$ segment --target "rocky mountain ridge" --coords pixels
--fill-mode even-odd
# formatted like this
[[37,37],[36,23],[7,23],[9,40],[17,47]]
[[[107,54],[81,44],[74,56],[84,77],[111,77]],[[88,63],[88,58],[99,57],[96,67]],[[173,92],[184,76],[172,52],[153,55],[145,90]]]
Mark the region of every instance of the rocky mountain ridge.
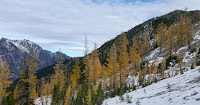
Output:
[[19,77],[19,74],[22,60],[28,58],[28,54],[32,53],[30,52],[35,52],[38,59],[39,66],[36,68],[39,69],[43,68],[45,67],[56,63],[58,59],[58,56],[61,55],[62,59],[70,59],[72,58],[68,56],[59,52],[53,53],[47,50],[42,49],[39,45],[35,44],[35,43],[25,39],[23,40],[11,40],[6,38],[2,38],[1,40],[0,38],[0,63],[4,61],[6,61],[10,66],[10,71],[13,75],[15,80],[16,79]]

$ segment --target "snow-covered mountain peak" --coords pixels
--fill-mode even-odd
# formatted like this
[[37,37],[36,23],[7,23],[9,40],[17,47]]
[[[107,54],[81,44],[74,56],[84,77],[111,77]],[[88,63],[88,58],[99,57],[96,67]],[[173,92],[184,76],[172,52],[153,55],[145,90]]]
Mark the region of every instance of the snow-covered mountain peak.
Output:
[[[2,38],[1,41],[4,41],[2,42],[9,44],[7,43],[11,43],[15,45],[15,47],[16,47],[22,51],[27,53],[31,53],[29,52],[31,51],[37,52],[43,49],[38,45],[31,41],[25,39],[21,40],[13,40],[5,38]],[[9,48],[8,46],[7,48]]]
[[[38,57],[38,61],[39,65],[37,69],[40,69],[52,64],[56,63],[58,59],[58,53],[53,53],[49,51],[45,50],[44,50],[38,45],[31,41],[25,39],[23,40],[12,40],[5,38],[1,38],[0,41],[0,64],[3,61],[7,61],[7,62],[10,66],[10,72],[14,74],[14,78],[17,79],[19,75],[19,71],[21,64],[22,59],[30,57],[28,56],[31,52],[35,52],[36,53],[36,57]],[[70,57],[64,54],[61,54],[62,58],[65,59],[70,59]]]

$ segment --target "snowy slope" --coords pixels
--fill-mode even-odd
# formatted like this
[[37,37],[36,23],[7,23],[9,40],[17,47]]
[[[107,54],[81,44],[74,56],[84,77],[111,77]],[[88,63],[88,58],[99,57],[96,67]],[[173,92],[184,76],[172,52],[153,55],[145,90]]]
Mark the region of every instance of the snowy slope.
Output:
[[[200,72],[197,71],[200,70],[200,66],[192,70],[190,70],[191,64],[196,62],[195,61],[196,52],[191,53],[191,49],[194,48],[199,48],[200,44],[200,30],[198,30],[195,34],[191,45],[192,47],[190,50],[188,46],[186,46],[182,47],[175,50],[173,54],[176,55],[181,52],[182,49],[184,51],[182,68],[186,68],[187,72],[186,73],[185,71],[183,75],[178,75],[174,77],[171,77],[148,86],[144,88],[137,89],[137,90],[124,95],[123,97],[126,99],[126,95],[128,95],[133,98],[131,100],[134,105],[138,102],[139,103],[141,103],[137,105],[163,105],[161,104],[168,105],[200,105]],[[149,54],[145,56],[145,60],[148,60],[150,65],[156,60],[158,65],[163,59],[167,59],[164,53],[159,53],[159,47],[150,52]],[[113,98],[105,100],[103,104],[106,105],[127,105],[129,104],[125,101],[126,102],[121,102],[118,96]],[[166,70],[166,74],[169,70],[171,76],[175,74],[175,69],[180,70],[177,63],[176,66],[171,67],[170,66],[168,70]],[[135,80],[135,85],[138,85],[138,78],[136,75]],[[127,81],[129,81],[133,80],[131,76],[129,76],[129,80]],[[146,79],[148,78],[147,74]],[[133,82],[129,82],[127,83],[131,83]],[[167,88],[170,87],[170,89]]]
[[[182,105],[200,105],[200,72],[197,70],[200,70],[200,66],[194,69],[186,71],[183,75],[178,75],[174,77],[169,78],[158,82],[148,86],[144,88],[138,89],[132,92],[128,93],[129,96],[133,98],[131,100],[132,102],[131,104],[135,105],[137,101],[141,104],[138,105]],[[122,102],[121,103],[118,96],[113,98],[105,100],[103,103],[103,105],[131,105],[126,102]],[[126,99],[126,94],[124,96]]]

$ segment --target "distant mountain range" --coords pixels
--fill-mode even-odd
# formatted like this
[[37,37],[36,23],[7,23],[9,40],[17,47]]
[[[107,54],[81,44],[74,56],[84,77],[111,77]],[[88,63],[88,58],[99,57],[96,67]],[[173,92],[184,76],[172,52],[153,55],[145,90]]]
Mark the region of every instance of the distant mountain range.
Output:
[[19,78],[19,74],[22,60],[28,58],[28,53],[29,55],[31,51],[35,52],[38,59],[39,67],[38,65],[37,69],[40,69],[45,67],[56,63],[58,59],[58,56],[61,55],[61,57],[64,61],[66,59],[70,59],[72,58],[64,54],[59,52],[53,53],[49,51],[43,49],[38,45],[30,41],[25,39],[23,40],[11,40],[6,38],[2,38],[1,40],[0,38],[0,63],[6,60],[10,67],[10,71],[13,75],[15,80],[16,79]]

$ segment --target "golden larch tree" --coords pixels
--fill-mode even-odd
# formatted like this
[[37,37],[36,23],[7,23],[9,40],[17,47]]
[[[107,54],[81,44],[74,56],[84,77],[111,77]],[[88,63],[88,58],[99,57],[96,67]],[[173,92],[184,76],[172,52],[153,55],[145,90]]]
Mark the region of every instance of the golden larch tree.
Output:
[[63,62],[60,58],[58,62],[56,63],[58,64],[55,64],[54,68],[53,66],[55,74],[52,76],[51,80],[51,84],[50,84],[52,88],[57,84],[59,83],[60,88],[59,86],[60,92],[64,86],[65,82],[64,83],[65,78],[63,68],[64,64],[63,66]]
[[74,66],[73,73],[71,76],[70,80],[71,80],[72,89],[74,92],[74,90],[78,84],[78,81],[80,77],[80,70],[79,63],[79,59],[77,56],[76,61],[76,62]]
[[150,50],[150,41],[147,35],[144,35],[143,42],[143,46],[144,54],[147,54]]
[[89,76],[89,84],[95,84],[96,86],[96,82],[98,82],[100,75],[99,75],[101,71],[102,67],[101,63],[100,63],[98,51],[96,48],[96,43],[94,49],[94,50],[91,54],[91,56],[89,60],[89,71],[90,69]]
[[164,46],[164,44],[166,37],[166,25],[162,22],[157,26],[156,33],[157,33],[155,37],[156,41],[157,39],[157,44],[160,48],[160,52],[161,52]]
[[167,53],[171,56],[173,53],[174,44],[173,31],[173,26],[169,26],[171,27],[168,27],[167,37],[166,44],[165,44],[167,49]]
[[70,105],[71,95],[71,85],[69,85],[66,92],[65,99],[65,104],[63,105]]
[[59,74],[60,68],[59,63],[57,63],[56,65],[55,63],[54,70],[55,73],[52,77],[51,82],[51,86],[54,87],[54,85],[58,83],[59,82],[59,78],[60,72]]
[[185,15],[182,15],[180,21],[180,23],[178,25],[178,40],[180,45],[183,46],[185,45],[184,41],[186,40],[184,40],[186,35],[185,36],[186,32],[186,28]]
[[9,66],[6,61],[3,61],[0,66],[0,105],[2,105],[2,102],[3,98],[7,96],[8,94],[6,91],[6,87],[7,89],[10,85],[11,83],[12,85],[12,81],[10,80],[8,80],[12,77],[10,71],[9,70]]
[[96,50],[96,54],[94,55],[96,55],[94,60],[95,64],[95,67],[96,71],[95,69],[96,73],[94,73],[95,77],[94,78],[95,82],[98,82],[100,77],[100,74],[102,70],[102,65],[99,58],[99,54],[97,53],[98,51],[96,48],[95,52]]
[[126,79],[126,76],[128,72],[129,59],[128,55],[127,50],[128,41],[125,33],[122,33],[119,38],[119,40],[117,44],[118,57],[119,69],[119,77],[120,83],[121,85],[125,83]]
[[139,44],[137,38],[136,40],[136,36],[134,36],[132,40],[133,42],[132,46],[129,48],[137,52],[138,54],[139,52],[138,53],[139,48]]
[[60,73],[59,81],[60,85],[60,92],[62,90],[65,85],[65,79],[64,72],[61,68]]
[[28,58],[26,62],[28,69],[28,79],[24,81],[27,81],[29,85],[29,100],[32,100],[33,101],[37,98],[36,87],[38,81],[36,75],[35,76],[36,72],[36,67],[40,65],[37,63],[36,53],[32,52],[33,53],[29,54],[29,60]]
[[141,61],[140,56],[138,53],[135,53],[133,57],[133,62],[132,60],[134,70],[138,71],[140,68]]
[[131,59],[129,59],[131,63],[132,63],[132,62],[136,64],[136,62],[139,62],[140,57],[137,56],[140,56],[138,51],[139,47],[139,45],[135,36],[133,38],[133,43],[129,50],[129,58]]
[[44,91],[43,89],[44,93],[45,97],[46,95],[45,100],[46,105],[48,105],[48,98],[51,94],[51,89],[49,83],[46,83],[44,86]]
[[109,57],[105,60],[107,61],[106,66],[107,64],[106,68],[107,67],[106,69],[108,78],[110,78],[109,83],[109,90],[111,90],[116,80],[117,68],[117,64],[118,66],[117,61],[117,56],[116,47],[115,42],[111,48],[109,55]]
[[188,17],[186,17],[185,21],[186,19],[186,40],[187,44],[189,47],[190,48],[191,48],[191,44],[193,39],[194,31],[194,25],[193,25]]
[[162,79],[163,78],[165,78],[164,75],[166,73],[164,73],[166,69],[166,60],[164,59],[161,63],[160,71]]
[[87,105],[91,105],[92,104],[91,100],[92,102],[91,98],[92,99],[91,95],[91,91],[89,87],[88,92],[86,97],[86,101]]
[[108,80],[107,82],[108,78],[107,80],[108,75],[106,69],[107,69],[105,65],[104,66],[103,64],[102,69],[100,73],[100,75],[102,86],[104,91],[107,90],[107,86]]
[[[133,67],[132,73],[131,73],[133,77],[135,76],[138,71],[139,71],[140,67],[141,61],[139,53],[137,49],[139,48],[139,44],[137,43],[138,44],[134,44],[130,47],[129,52],[129,57],[130,59],[129,60]],[[134,78],[133,79],[133,86],[134,84],[134,80],[135,82]],[[137,41],[135,37],[133,40]]]
[[151,69],[153,76],[153,81],[155,81],[157,72],[157,64],[156,66],[157,61],[156,60],[152,63],[151,68]]

